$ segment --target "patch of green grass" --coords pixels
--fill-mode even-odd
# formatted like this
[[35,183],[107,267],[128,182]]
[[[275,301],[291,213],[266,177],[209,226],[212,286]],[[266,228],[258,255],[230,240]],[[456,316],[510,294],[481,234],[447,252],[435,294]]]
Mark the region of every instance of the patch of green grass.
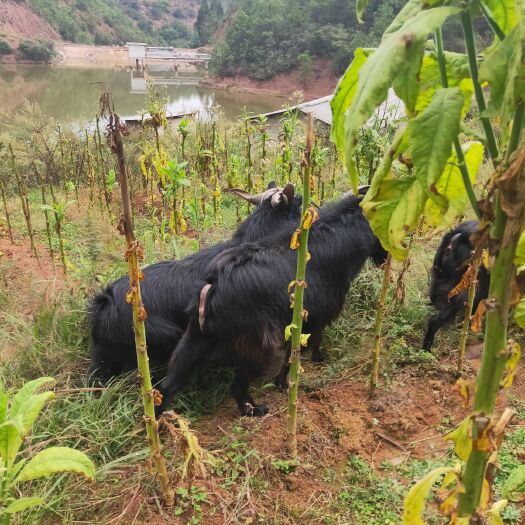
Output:
[[370,525],[393,525],[399,523],[399,519],[405,488],[399,481],[378,475],[364,460],[357,455],[353,455],[348,460],[345,472],[345,480],[337,498],[336,509],[337,519],[334,523],[366,523]]

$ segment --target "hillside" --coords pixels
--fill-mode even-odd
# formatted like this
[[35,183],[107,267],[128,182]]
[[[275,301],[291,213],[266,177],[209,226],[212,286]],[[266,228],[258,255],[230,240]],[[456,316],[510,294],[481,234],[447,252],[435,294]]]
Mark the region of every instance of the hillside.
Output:
[[60,40],[90,44],[121,44],[131,40],[141,40],[154,44],[188,47],[194,42],[194,26],[200,6],[200,0],[163,0],[159,1],[135,0],[0,0],[0,31],[11,44],[20,39]]

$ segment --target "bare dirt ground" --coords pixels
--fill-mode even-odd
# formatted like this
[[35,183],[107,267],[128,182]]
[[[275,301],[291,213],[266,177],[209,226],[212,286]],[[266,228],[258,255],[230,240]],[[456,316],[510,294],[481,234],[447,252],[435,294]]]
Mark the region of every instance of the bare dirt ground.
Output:
[[5,34],[7,40],[12,46],[16,47],[21,39],[25,39],[60,40],[60,36],[47,21],[35,13],[24,3],[18,2],[14,0],[0,0],[0,33]]
[[[271,408],[271,413],[261,419],[240,418],[233,402],[226,400],[225,406],[212,415],[201,419],[193,427],[202,445],[218,458],[232,453],[224,448],[224,441],[235,441],[234,429],[247,440],[247,449],[255,450],[260,462],[250,459],[253,470],[241,473],[248,478],[246,492],[233,491],[222,485],[214,476],[188,481],[188,488],[191,484],[205,487],[209,500],[203,510],[203,523],[211,525],[269,523],[282,524],[294,523],[313,524],[327,523],[322,518],[310,516],[310,510],[333,501],[340,488],[327,473],[332,471],[335,476],[343,475],[347,459],[351,455],[358,455],[380,472],[386,461],[397,468],[414,459],[439,461],[446,457],[451,446],[443,439],[443,425],[452,430],[470,412],[455,386],[454,359],[440,364],[440,369],[426,376],[417,366],[405,367],[390,385],[381,387],[374,398],[369,398],[366,380],[356,369],[355,377],[341,380],[319,390],[300,393],[298,434],[300,465],[294,472],[286,475],[268,466],[274,458],[286,458],[286,392],[264,393],[264,399]],[[189,516],[184,514],[179,518],[164,516],[146,495],[137,494],[118,503],[115,513],[124,521],[140,514],[142,518],[133,522],[139,524],[185,524]],[[501,391],[497,406],[497,417],[511,402],[512,397],[525,400],[525,379],[521,370],[510,391]],[[466,366],[470,377],[478,369],[481,344],[467,347]],[[250,489],[250,479],[265,479],[269,484],[264,494]],[[165,444],[179,454],[180,442],[174,442],[164,433]],[[278,508],[280,513],[275,522],[270,517]],[[306,374],[316,374],[312,368],[306,365]],[[283,508],[290,517],[289,521],[283,519]],[[517,420],[509,429],[517,428]]]
[[234,90],[265,94],[289,96],[298,90],[302,91],[305,100],[309,100],[322,97],[328,95],[333,92],[339,78],[333,71],[331,63],[326,61],[316,61],[314,64],[312,74],[306,83],[303,83],[299,70],[295,70],[277,75],[273,79],[259,81],[251,79],[247,77],[238,75],[233,77],[214,77],[203,81],[203,84],[215,87],[219,87]]

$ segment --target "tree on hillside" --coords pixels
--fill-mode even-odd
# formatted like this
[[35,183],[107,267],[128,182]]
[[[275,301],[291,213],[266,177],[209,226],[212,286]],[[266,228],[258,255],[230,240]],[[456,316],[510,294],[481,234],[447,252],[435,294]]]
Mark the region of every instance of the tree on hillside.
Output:
[[214,34],[219,27],[224,17],[224,11],[222,5],[219,0],[211,0],[209,4],[207,0],[202,0],[200,6],[195,24],[195,30],[198,36],[200,45],[204,45],[210,42]]

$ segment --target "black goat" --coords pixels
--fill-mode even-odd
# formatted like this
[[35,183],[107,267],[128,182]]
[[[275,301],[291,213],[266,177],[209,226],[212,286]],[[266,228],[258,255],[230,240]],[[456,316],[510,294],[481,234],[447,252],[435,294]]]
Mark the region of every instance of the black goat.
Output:
[[[224,250],[242,242],[257,240],[275,232],[284,226],[287,231],[293,231],[299,221],[301,210],[301,196],[294,196],[294,187],[290,183],[283,189],[276,188],[274,183],[270,183],[266,192],[257,196],[251,196],[238,190],[232,190],[257,206],[253,213],[239,226],[232,240],[204,249],[182,260],[166,261],[148,266],[143,270],[144,278],[141,284],[142,298],[147,314],[146,327],[148,354],[153,366],[165,365],[187,326],[188,320],[187,310],[195,284],[203,279],[205,269],[210,261]],[[92,300],[89,313],[92,339],[90,375],[103,381],[113,376],[137,368],[131,306],[124,300],[129,287],[129,278],[124,276],[108,286]]]
[[[464,290],[449,299],[448,295],[460,281],[468,266],[468,262],[472,255],[473,247],[471,240],[472,234],[476,232],[479,224],[477,221],[467,221],[459,225],[444,236],[436,253],[432,269],[430,290],[429,295],[431,304],[437,311],[429,320],[427,329],[422,346],[424,350],[430,351],[437,331],[444,326],[452,323],[458,314],[464,310],[469,290]],[[475,311],[480,301],[488,296],[490,280],[489,271],[481,264],[477,276],[478,282],[472,311]]]
[[[286,353],[284,330],[293,318],[287,288],[295,276],[297,253],[289,248],[291,233],[283,230],[274,237],[229,249],[217,256],[210,265],[206,277],[195,294],[190,310],[190,323],[170,360],[167,376],[159,387],[164,399],[157,411],[159,415],[184,385],[196,367],[210,358],[214,351],[230,358],[236,369],[231,391],[243,415],[262,416],[269,410],[263,405],[257,405],[249,395],[249,383],[254,377],[275,375],[284,365]],[[319,347],[323,328],[337,318],[342,309],[347,291],[368,257],[372,257],[376,264],[384,262],[386,253],[373,233],[359,205],[359,198],[345,195],[342,199],[321,209],[319,221],[314,224],[310,232],[309,249],[311,256],[306,272],[305,308],[308,312],[308,319],[303,332],[311,334],[307,346],[314,351]]]

